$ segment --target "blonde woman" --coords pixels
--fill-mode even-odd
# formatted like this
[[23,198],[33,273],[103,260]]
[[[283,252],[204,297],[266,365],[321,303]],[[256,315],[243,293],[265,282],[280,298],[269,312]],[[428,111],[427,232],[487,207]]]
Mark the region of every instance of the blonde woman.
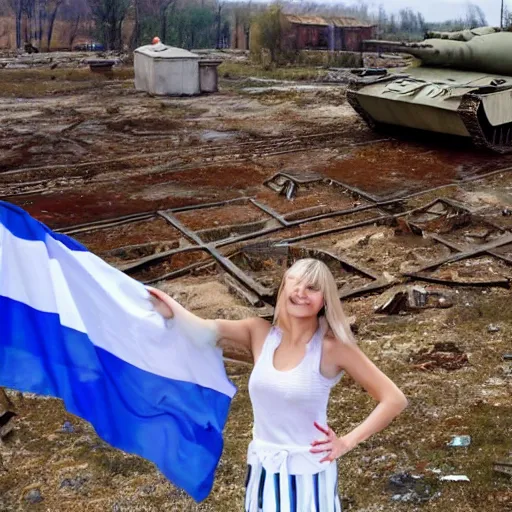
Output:
[[[327,266],[319,260],[303,259],[294,263],[286,272],[279,289],[273,324],[261,318],[251,318],[237,321],[201,319],[186,310],[170,297],[157,289],[148,289],[155,299],[156,309],[166,317],[178,316],[187,325],[191,336],[210,344],[226,339],[251,351],[255,363],[249,381],[249,391],[254,415],[253,438],[248,450],[248,472],[246,484],[245,512],[341,512],[338,494],[336,460],[388,425],[407,405],[406,398],[393,382],[374,365],[357,346],[338,297],[335,281]],[[339,436],[327,425],[327,408],[330,391],[345,371],[379,403],[372,413],[352,431]]]

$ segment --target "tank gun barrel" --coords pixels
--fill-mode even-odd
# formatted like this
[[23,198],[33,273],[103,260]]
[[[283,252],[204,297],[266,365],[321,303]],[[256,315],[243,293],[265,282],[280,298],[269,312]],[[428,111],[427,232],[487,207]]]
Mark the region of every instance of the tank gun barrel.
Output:
[[429,55],[429,51],[432,52],[434,47],[431,43],[426,41],[420,42],[389,41],[387,40],[366,40],[364,43],[365,47],[365,51],[374,51],[378,52],[401,53],[407,54],[419,58]]
[[425,40],[421,42],[403,42],[372,40],[366,42],[366,50],[373,49],[379,51],[406,53],[422,60],[422,65],[426,66],[443,67],[512,76],[512,32],[495,32],[482,35],[476,35],[469,40],[462,40],[434,38]]

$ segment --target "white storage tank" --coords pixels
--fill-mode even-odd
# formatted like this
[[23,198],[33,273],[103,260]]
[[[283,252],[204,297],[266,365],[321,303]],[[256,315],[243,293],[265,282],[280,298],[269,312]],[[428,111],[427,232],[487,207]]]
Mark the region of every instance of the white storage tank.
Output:
[[158,43],[137,48],[134,52],[135,86],[137,90],[145,91],[155,95],[195,95],[200,94],[199,63],[199,56],[184,49],[168,46]]

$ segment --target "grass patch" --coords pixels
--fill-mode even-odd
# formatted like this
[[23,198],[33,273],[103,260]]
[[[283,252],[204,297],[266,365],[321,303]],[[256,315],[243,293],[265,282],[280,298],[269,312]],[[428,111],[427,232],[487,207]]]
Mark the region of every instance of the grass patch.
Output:
[[219,67],[219,77],[235,79],[254,77],[259,78],[279,80],[306,81],[318,80],[326,76],[327,70],[308,67],[280,67],[272,69],[267,69],[257,64],[242,62],[233,62],[225,61]]
[[108,75],[93,73],[88,68],[72,69],[56,69],[52,70],[47,68],[19,69],[8,69],[0,71],[0,97],[33,98],[55,94],[67,94],[91,89],[100,88],[113,82],[129,80],[134,78],[133,68],[129,67],[116,68]]

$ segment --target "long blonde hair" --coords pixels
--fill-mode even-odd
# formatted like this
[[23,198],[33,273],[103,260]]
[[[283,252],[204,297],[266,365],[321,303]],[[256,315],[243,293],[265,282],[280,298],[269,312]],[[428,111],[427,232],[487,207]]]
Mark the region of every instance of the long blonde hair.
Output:
[[354,342],[356,341],[352,333],[348,319],[344,312],[339,298],[336,284],[333,276],[326,264],[319,260],[311,258],[304,258],[296,261],[285,273],[281,282],[278,292],[274,316],[274,325],[279,326],[279,319],[281,316],[281,325],[287,323],[287,313],[283,314],[282,293],[287,276],[292,274],[305,283],[316,287],[323,293],[325,316],[320,318],[320,322],[324,318],[327,325],[322,327],[326,330],[330,329],[336,338],[343,342]]

